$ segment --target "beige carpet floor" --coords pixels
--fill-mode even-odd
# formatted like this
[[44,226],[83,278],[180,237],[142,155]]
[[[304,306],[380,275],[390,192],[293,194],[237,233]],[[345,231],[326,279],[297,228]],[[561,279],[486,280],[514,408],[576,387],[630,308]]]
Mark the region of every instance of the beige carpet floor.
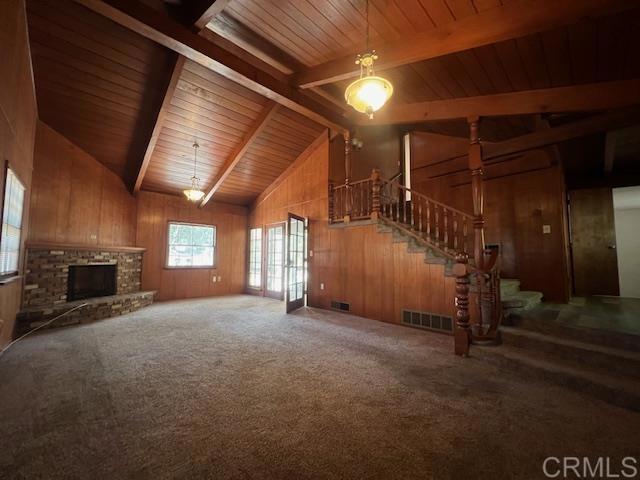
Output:
[[451,337],[314,309],[304,309],[292,315],[283,314],[281,302],[246,295],[157,304],[132,314],[87,325],[50,330],[23,340],[0,358],[0,478],[120,479],[211,478],[266,479],[341,478],[462,479],[543,478],[541,464],[547,456],[640,456],[640,415],[558,387],[518,377],[472,358],[466,360],[453,356]]

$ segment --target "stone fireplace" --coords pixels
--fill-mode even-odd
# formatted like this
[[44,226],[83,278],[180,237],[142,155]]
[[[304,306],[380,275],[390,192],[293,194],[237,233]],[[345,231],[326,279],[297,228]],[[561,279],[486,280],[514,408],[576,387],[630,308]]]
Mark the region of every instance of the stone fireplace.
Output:
[[80,304],[87,304],[72,315],[55,324],[77,323],[127,313],[152,303],[154,292],[141,292],[142,265],[144,249],[133,247],[110,247],[33,243],[27,243],[24,287],[22,303],[22,310],[18,316],[18,326],[25,330],[33,327],[40,323]]

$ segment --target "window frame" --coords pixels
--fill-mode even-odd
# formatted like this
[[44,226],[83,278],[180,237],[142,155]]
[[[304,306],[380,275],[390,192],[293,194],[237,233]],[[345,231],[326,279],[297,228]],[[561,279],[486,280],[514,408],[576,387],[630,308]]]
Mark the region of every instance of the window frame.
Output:
[[[164,268],[172,270],[189,269],[187,270],[198,269],[217,269],[217,252],[218,248],[217,235],[217,225],[213,224],[208,224],[170,220],[167,223],[165,239],[166,239],[165,246],[166,246]],[[193,265],[191,266],[183,265],[173,266],[169,265],[170,239],[169,240],[171,224],[176,225],[183,225],[197,227],[208,227],[214,229],[213,244],[213,261],[212,265],[197,266]]]
[[0,271],[0,285],[21,277],[23,241],[25,207],[27,196],[27,188],[15,170],[11,168],[9,160],[5,160],[4,165],[4,179],[2,189],[2,197],[0,201],[0,246],[2,241],[2,226],[4,223],[4,210],[6,197],[8,176],[10,170],[24,190],[24,194],[23,198],[20,224],[20,234],[18,250],[18,260],[16,270],[2,273]]

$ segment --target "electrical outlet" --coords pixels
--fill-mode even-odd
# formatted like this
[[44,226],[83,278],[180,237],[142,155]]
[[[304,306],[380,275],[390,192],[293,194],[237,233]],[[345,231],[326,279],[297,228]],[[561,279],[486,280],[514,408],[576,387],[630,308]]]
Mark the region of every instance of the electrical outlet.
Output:
[[325,283],[320,283],[320,289],[323,290],[324,290],[325,285],[323,284]]
[[220,276],[218,276],[217,279],[218,282],[221,282],[222,281],[222,277]]
[[91,234],[90,237],[91,240],[96,240],[97,238],[97,234]]
[[313,250],[309,250],[309,257],[312,258],[313,256]]
[[212,283],[216,283],[217,279],[218,278],[214,275],[213,277],[212,275]]
[[551,232],[551,225],[543,225],[543,234],[550,234]]

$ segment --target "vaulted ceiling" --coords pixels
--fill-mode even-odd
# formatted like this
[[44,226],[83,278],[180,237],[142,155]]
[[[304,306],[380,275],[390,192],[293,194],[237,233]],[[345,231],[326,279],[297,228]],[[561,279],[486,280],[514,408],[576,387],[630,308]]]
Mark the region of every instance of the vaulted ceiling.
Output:
[[[191,183],[194,139],[199,142],[199,176],[208,199],[248,205],[295,160],[327,128],[340,132],[367,121],[348,111],[341,96],[350,79],[337,73],[335,65],[351,65],[354,54],[365,49],[365,0],[171,0],[27,0],[37,97],[41,119],[70,139],[123,178],[132,188],[178,194]],[[571,111],[594,110],[625,105],[621,93],[630,93],[629,103],[639,103],[639,83],[611,83],[640,79],[640,58],[632,47],[640,43],[640,7],[637,2],[621,0],[566,0],[561,3],[526,0],[370,0],[369,13],[372,46],[380,49],[385,75],[394,83],[395,95],[377,121],[389,119],[442,135],[467,136],[464,98],[489,107],[493,116],[483,122],[483,137],[494,143],[536,130],[534,114],[556,109]],[[586,91],[567,100],[559,87],[594,84],[609,89],[605,100],[597,104]],[[542,91],[536,105],[508,95],[533,90]],[[509,102],[523,104],[501,116],[499,106]],[[438,111],[437,119],[422,124],[423,112]],[[409,56],[399,51],[422,45]],[[632,91],[619,93],[620,85]]]

